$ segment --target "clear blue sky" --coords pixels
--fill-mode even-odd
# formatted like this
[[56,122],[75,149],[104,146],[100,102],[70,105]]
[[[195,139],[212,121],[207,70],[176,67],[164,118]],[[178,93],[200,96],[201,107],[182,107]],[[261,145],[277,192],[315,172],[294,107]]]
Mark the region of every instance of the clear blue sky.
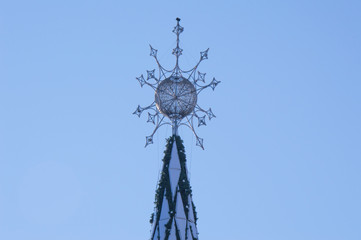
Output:
[[209,58],[201,67],[209,80],[214,76],[223,83],[215,90],[203,92],[199,101],[204,108],[212,107],[217,118],[197,131],[205,140],[205,152],[195,146],[195,140],[186,128],[180,131],[186,147],[195,203],[198,211],[200,239],[261,240],[361,240],[361,1],[269,1],[63,1],[16,1],[0,1],[0,240],[72,240],[125,239],[130,240],[149,239],[150,225],[148,221],[153,209],[154,195],[166,137],[170,134],[170,129],[164,127],[156,136],[154,145],[143,149],[145,137],[153,130],[144,117],[139,119],[131,114],[138,104],[145,105],[153,101],[152,89],[141,88],[134,78],[157,66],[149,55],[149,43],[159,50],[160,59],[165,66],[173,66],[174,60],[171,51],[175,43],[175,36],[171,31],[178,16],[185,30],[180,41],[185,53],[181,58],[181,66],[190,66],[197,61],[200,52],[210,47]]

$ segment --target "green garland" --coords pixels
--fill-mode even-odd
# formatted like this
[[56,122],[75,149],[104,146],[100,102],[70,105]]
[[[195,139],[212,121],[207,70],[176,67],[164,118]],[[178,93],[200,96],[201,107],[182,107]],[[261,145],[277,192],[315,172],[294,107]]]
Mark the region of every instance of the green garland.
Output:
[[[163,166],[161,175],[155,197],[155,204],[157,211],[157,216],[153,213],[150,219],[150,223],[153,224],[154,220],[159,221],[160,217],[160,210],[162,206],[163,197],[165,192],[166,199],[168,202],[169,207],[170,221],[165,225],[167,230],[165,239],[168,239],[170,232],[172,222],[171,220],[175,214],[175,204],[173,203],[168,169],[171,156],[172,147],[175,140],[177,147],[181,168],[181,172],[178,185],[180,194],[183,202],[186,216],[188,216],[189,209],[185,206],[193,206],[192,210],[195,218],[195,224],[198,220],[196,210],[194,204],[188,203],[188,198],[189,194],[192,194],[191,186],[187,177],[186,164],[186,157],[183,142],[179,136],[173,135],[167,139],[166,151],[164,151]],[[177,232],[177,238],[180,239]]]

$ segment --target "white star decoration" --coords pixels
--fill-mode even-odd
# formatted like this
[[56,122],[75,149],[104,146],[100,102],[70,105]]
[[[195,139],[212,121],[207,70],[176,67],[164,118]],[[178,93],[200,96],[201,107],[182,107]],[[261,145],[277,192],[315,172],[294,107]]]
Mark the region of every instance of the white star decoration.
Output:
[[155,124],[155,128],[151,135],[147,136],[145,146],[153,143],[153,137],[156,131],[162,126],[167,124],[173,127],[173,134],[177,134],[177,128],[183,125],[189,127],[196,137],[196,145],[204,149],[203,143],[203,139],[198,136],[194,128],[193,121],[194,117],[198,119],[198,127],[206,125],[206,115],[210,121],[215,116],[211,109],[207,110],[202,109],[197,103],[198,96],[200,92],[207,88],[214,89],[220,82],[214,78],[209,84],[201,85],[200,82],[205,84],[205,77],[206,73],[202,73],[197,70],[200,63],[204,60],[208,59],[208,49],[200,53],[200,58],[197,64],[191,70],[183,70],[178,66],[179,58],[184,50],[179,47],[179,36],[185,29],[179,25],[180,19],[177,19],[177,25],[173,31],[177,36],[177,45],[173,50],[172,54],[176,56],[176,64],[174,68],[169,70],[165,69],[159,62],[157,56],[158,51],[150,45],[150,56],[154,57],[158,66],[159,73],[157,78],[154,70],[147,71],[147,79],[142,75],[136,78],[142,87],[146,85],[150,86],[155,92],[155,99],[152,104],[146,107],[142,107],[138,105],[137,109],[132,113],[140,117],[144,111],[148,111],[148,117],[147,122]]

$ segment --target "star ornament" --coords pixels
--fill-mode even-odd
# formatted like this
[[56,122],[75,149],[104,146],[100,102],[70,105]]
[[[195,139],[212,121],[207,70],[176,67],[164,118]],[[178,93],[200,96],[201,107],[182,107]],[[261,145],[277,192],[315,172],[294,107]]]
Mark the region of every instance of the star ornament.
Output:
[[137,78],[141,86],[147,85],[155,91],[155,99],[151,104],[145,107],[138,106],[133,114],[140,117],[144,111],[148,113],[147,122],[151,123],[155,125],[154,131],[150,135],[146,137],[146,142],[145,147],[153,143],[153,136],[160,127],[164,125],[171,125],[173,134],[178,135],[178,127],[185,126],[192,131],[196,138],[196,145],[204,149],[203,140],[197,134],[194,125],[195,119],[197,119],[197,127],[206,126],[206,117],[210,120],[216,117],[210,108],[205,110],[199,106],[197,102],[199,93],[210,87],[213,91],[220,82],[213,78],[211,82],[207,84],[205,78],[206,73],[202,73],[198,71],[199,64],[208,58],[208,53],[209,49],[200,52],[200,58],[197,64],[191,70],[184,70],[179,67],[179,58],[184,50],[179,47],[180,42],[179,38],[184,29],[179,23],[181,19],[177,18],[177,24],[172,31],[177,35],[177,43],[172,53],[176,58],[176,63],[174,69],[165,69],[159,62],[157,56],[157,50],[150,46],[150,56],[154,58],[158,66],[157,75],[155,70],[147,71],[146,80],[143,75]]

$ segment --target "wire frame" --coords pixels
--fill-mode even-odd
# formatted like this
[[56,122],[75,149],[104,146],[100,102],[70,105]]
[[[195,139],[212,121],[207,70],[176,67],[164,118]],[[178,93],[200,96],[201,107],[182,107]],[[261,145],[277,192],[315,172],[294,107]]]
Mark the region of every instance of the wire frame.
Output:
[[213,91],[220,82],[213,78],[211,82],[206,85],[206,73],[202,73],[198,71],[199,64],[208,58],[208,49],[200,53],[200,57],[198,62],[192,69],[186,70],[181,69],[179,65],[179,59],[183,51],[180,47],[180,34],[185,30],[179,23],[181,19],[177,18],[177,24],[173,30],[177,37],[177,44],[172,53],[176,58],[176,63],[174,69],[165,69],[159,62],[157,56],[158,50],[150,46],[150,54],[156,61],[158,68],[157,75],[155,69],[151,70],[147,70],[146,80],[143,74],[136,78],[142,87],[146,85],[152,88],[155,92],[155,98],[152,104],[145,107],[138,106],[133,113],[139,117],[141,116],[143,112],[148,112],[148,117],[147,122],[154,124],[155,128],[151,135],[147,136],[145,147],[153,143],[153,136],[160,127],[164,125],[171,125],[175,134],[179,126],[186,126],[191,129],[196,138],[196,145],[204,149],[203,139],[198,136],[194,127],[194,119],[197,119],[198,127],[206,125],[206,117],[210,120],[216,117],[210,108],[206,111],[197,104],[198,96],[204,89],[211,88]]
[[162,81],[157,88],[155,92],[155,98],[156,106],[159,112],[163,114],[173,121],[182,119],[193,112],[196,106],[197,102],[197,94],[196,89],[192,83],[188,80],[182,77],[171,77]]

